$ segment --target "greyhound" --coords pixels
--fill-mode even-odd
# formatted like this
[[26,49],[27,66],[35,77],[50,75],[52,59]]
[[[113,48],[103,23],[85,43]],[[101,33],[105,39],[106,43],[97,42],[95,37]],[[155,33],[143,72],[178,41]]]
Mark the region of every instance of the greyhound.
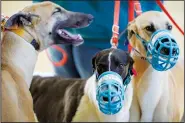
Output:
[[[128,28],[128,36],[130,43],[136,50],[132,50],[132,56],[135,62],[134,67],[138,74],[132,81],[134,86],[134,91],[133,100],[131,108],[131,116],[130,121],[135,122],[160,122],[180,122],[182,118],[184,110],[184,59],[179,59],[174,67],[166,71],[162,71],[155,70],[152,66],[146,59],[142,59],[142,56],[146,58],[148,50],[150,50],[150,47],[145,47],[142,43],[138,36],[142,37],[142,39],[148,42],[152,42],[151,37],[159,31],[158,35],[165,32],[170,32],[166,34],[170,34],[172,27],[167,17],[162,12],[154,11],[149,11],[140,15],[136,19],[129,23]],[[161,55],[168,55],[169,53],[167,48],[161,48]],[[164,38],[163,42],[169,41]],[[174,48],[174,55],[176,54],[176,50]],[[172,41],[175,39],[171,39]],[[170,38],[170,36],[167,37]],[[173,44],[176,45],[176,43]]]
[[[98,85],[102,83],[97,79],[103,74],[108,71],[113,71],[120,75],[123,81],[119,82],[123,85],[127,77],[130,77],[132,67],[134,62],[133,60],[127,52],[117,49],[106,49],[101,51],[96,54],[92,60],[93,67],[94,71],[93,75],[87,80],[83,79],[65,79],[59,76],[52,77],[48,77],[34,76],[31,84],[30,91],[33,97],[34,106],[34,110],[40,122],[99,122],[121,122],[125,121],[128,122],[129,118],[129,110],[131,105],[132,99],[132,84],[128,83],[127,87],[124,92],[124,100],[120,102],[123,106],[118,113],[109,115],[110,114],[106,114],[100,110],[100,106],[98,104],[97,95],[97,91]],[[107,97],[103,97],[103,101],[107,102],[108,98]],[[115,102],[114,97],[110,100]],[[104,88],[106,91],[105,87]]]
[[31,82],[34,68],[37,60],[38,52],[39,52],[54,44],[71,44],[78,45],[83,43],[83,38],[79,35],[74,35],[67,31],[66,28],[79,28],[86,27],[93,21],[93,16],[89,14],[79,13],[68,11],[58,5],[51,2],[40,2],[26,7],[21,11],[15,14],[9,18],[4,26],[5,30],[3,38],[1,42],[2,54],[1,62],[2,72],[2,122],[29,122],[38,121],[34,114],[33,107],[33,103],[31,95],[29,91],[29,87]]

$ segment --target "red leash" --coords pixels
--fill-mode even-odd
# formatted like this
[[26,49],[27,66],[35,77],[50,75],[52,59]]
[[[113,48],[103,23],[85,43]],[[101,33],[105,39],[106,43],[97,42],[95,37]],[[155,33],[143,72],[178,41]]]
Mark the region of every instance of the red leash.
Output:
[[134,1],[130,0],[128,0],[128,22],[132,22],[130,21],[134,20]]
[[111,42],[112,47],[117,47],[118,43],[119,31],[119,21],[120,7],[120,0],[116,0],[115,2],[114,9],[114,20],[112,28],[112,33],[113,31]]
[[134,9],[138,17],[140,14],[142,14],[141,4],[140,4],[139,0],[135,0],[134,3]]
[[[130,0],[128,0],[128,22],[129,22],[133,21],[135,17],[134,16],[134,1]],[[131,52],[132,51],[132,47],[129,42],[128,47],[128,51]],[[138,4],[139,3],[138,5],[140,4],[138,0]],[[135,8],[138,9],[139,7]],[[142,7],[140,7],[140,8],[141,8]]]
[[182,34],[183,36],[184,34],[184,32],[178,25],[174,20],[170,14],[168,12],[161,2],[162,1],[156,0],[156,2],[159,6],[169,18],[177,28]]
[[[113,35],[111,40],[111,44],[113,48],[117,48],[118,44],[119,32],[119,21],[120,7],[120,0],[115,0],[114,13],[114,20],[112,30],[113,34],[111,35]],[[132,72],[134,75],[135,76],[137,76],[137,73],[135,69],[133,67]],[[134,14],[132,15],[131,14],[130,18],[133,16],[134,18]]]

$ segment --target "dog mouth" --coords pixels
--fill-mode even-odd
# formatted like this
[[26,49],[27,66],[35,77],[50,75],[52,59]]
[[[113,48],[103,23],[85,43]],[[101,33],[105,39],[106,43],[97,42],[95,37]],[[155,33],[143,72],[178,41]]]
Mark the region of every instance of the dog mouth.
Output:
[[82,42],[84,41],[81,35],[79,34],[73,34],[68,31],[64,29],[60,29],[56,30],[57,35],[62,39],[65,40],[65,43],[78,44],[84,43]]
[[52,37],[54,41],[54,44],[71,44],[75,46],[77,46],[83,43],[84,41],[84,40],[80,34],[72,34],[72,33],[68,31],[68,29],[72,29],[74,25],[70,25],[70,26],[64,23],[67,23],[65,22],[57,22],[53,28],[52,31]]
[[83,39],[81,35],[79,34],[73,34],[68,31],[64,29],[58,29],[57,32],[58,35],[63,38],[69,41],[73,41],[74,40],[78,42],[83,42]]

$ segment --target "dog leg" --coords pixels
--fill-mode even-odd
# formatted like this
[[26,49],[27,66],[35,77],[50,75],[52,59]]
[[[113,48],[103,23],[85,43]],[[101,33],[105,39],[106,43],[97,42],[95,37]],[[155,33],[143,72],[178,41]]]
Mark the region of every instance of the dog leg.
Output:
[[167,122],[172,121],[168,119],[168,114],[169,113],[171,112],[168,112],[167,114],[167,109],[166,111],[167,107],[168,100],[166,100],[166,97],[162,96],[161,99],[158,104],[154,113],[153,122]]
[[38,121],[36,114],[34,113],[35,122],[39,122]]
[[[165,81],[163,80],[165,79],[164,76],[166,76],[162,73],[157,71],[153,71],[151,67],[149,67],[146,71],[143,76],[140,80],[138,87],[139,90],[137,94],[138,94],[138,99],[141,109],[141,114],[142,112],[141,118],[141,122],[152,122],[153,118],[153,116],[155,109],[158,104],[160,99],[163,92],[163,86]],[[159,77],[156,77],[157,76]]]
[[140,119],[140,114],[141,116],[140,111],[141,113],[140,109],[137,97],[136,93],[134,93],[132,103],[130,110],[130,120],[128,121],[133,122],[138,122]]
[[[151,94],[156,92],[153,90],[149,90],[144,97],[142,97],[143,99],[141,100],[139,100],[142,112],[141,110],[141,120],[139,121],[144,122],[152,122],[153,120],[153,115],[156,107],[160,98],[160,95],[153,95],[153,97],[151,97]],[[149,101],[148,98],[151,98]],[[141,97],[139,98],[141,99]]]

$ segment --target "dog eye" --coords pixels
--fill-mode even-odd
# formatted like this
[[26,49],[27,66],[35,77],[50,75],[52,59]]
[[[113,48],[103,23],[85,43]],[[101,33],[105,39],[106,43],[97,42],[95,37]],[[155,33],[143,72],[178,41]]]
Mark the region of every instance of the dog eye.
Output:
[[55,8],[54,12],[51,14],[54,14],[58,12],[61,12],[61,8]]
[[147,31],[154,32],[155,30],[154,26],[152,25],[148,26],[145,27],[145,28]]
[[123,64],[119,64],[119,68],[123,69],[124,67],[124,65]]
[[101,67],[97,67],[98,74],[99,73],[103,73],[103,68]]
[[148,26],[144,28],[148,31],[151,31],[152,30],[151,26]]
[[172,25],[168,25],[167,28],[168,30],[172,30]]

